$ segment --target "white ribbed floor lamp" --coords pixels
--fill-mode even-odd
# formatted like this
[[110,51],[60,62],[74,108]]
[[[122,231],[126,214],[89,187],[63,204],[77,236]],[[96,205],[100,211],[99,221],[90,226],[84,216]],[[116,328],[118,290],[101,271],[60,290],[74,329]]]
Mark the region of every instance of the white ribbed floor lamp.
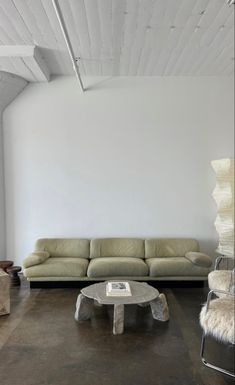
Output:
[[215,226],[217,231],[219,235],[219,243],[218,247],[216,251],[220,254],[228,256],[234,256],[234,159],[222,159],[218,160],[215,160],[211,162],[213,168],[216,174],[216,186],[213,192],[213,196],[216,202],[217,206],[217,216],[215,222]]

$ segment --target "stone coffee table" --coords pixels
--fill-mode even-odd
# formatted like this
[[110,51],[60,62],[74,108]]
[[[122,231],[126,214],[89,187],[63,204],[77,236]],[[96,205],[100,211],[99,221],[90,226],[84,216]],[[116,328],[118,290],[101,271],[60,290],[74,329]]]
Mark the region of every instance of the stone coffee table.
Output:
[[114,305],[113,330],[113,334],[122,334],[124,329],[124,305],[137,304],[141,306],[145,306],[150,305],[153,318],[162,321],[167,321],[169,318],[169,313],[166,298],[164,294],[160,294],[157,290],[146,283],[142,283],[133,281],[124,281],[129,283],[132,295],[128,296],[111,297],[106,295],[106,286],[108,282],[104,282],[91,285],[81,290],[81,292],[78,296],[76,305],[75,320],[80,321],[87,320],[91,318],[93,303],[94,301],[101,305]]

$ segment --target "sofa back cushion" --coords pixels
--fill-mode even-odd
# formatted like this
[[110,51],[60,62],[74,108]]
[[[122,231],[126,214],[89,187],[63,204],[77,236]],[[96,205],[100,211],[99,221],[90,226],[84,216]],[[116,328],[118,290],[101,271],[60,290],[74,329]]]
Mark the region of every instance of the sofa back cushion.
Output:
[[54,238],[49,238],[45,239],[40,239],[36,241],[35,247],[35,251],[47,251],[50,255],[50,257],[73,257],[84,258],[88,259],[90,254],[90,241],[86,239],[82,239],[76,238],[77,239],[62,238],[58,239]]
[[133,238],[106,238],[104,239],[99,238],[91,240],[91,251],[90,258],[109,257],[126,257],[141,258],[143,259],[145,254],[144,249],[144,240]]
[[145,241],[145,258],[166,257],[184,257],[186,253],[190,251],[195,251],[193,252],[199,251],[199,245],[197,240],[186,238],[160,238],[156,239],[149,239]]

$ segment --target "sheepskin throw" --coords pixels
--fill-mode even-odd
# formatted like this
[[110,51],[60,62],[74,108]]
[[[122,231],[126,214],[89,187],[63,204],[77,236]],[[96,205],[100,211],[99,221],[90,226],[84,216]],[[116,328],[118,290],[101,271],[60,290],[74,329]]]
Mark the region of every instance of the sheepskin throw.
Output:
[[200,323],[206,335],[210,335],[214,337],[222,342],[235,343],[234,316],[234,296],[228,296],[226,297],[218,298],[210,302],[209,308],[206,313],[206,305],[204,305],[201,311],[200,316]]
[[[211,272],[210,272],[208,276],[208,283],[210,290],[220,290],[229,291],[231,292],[234,287],[234,279],[235,275],[232,271],[228,270],[216,270]],[[216,292],[217,296],[221,296],[218,292],[218,295]]]

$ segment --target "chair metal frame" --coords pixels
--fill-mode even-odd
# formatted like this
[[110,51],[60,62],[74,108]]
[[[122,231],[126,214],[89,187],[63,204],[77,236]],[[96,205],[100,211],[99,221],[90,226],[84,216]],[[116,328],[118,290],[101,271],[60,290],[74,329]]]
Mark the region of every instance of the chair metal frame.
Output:
[[[203,329],[203,331],[201,343],[200,356],[202,361],[204,365],[210,368],[222,373],[234,378],[235,378],[235,373],[232,372],[217,366],[207,361],[204,356],[205,344],[206,338],[209,334],[207,335]],[[213,294],[217,294],[216,293],[228,295],[234,297],[234,293],[222,290],[219,290],[215,289],[217,290],[212,290],[208,293],[206,307],[206,312],[207,312],[209,308],[210,302],[212,299]],[[235,343],[230,343],[234,346],[235,344]]]
[[228,267],[228,260],[234,260],[234,256],[230,255],[232,256],[221,255],[217,257],[215,261],[215,265],[214,270],[219,270],[219,267],[221,266],[219,266],[222,260],[227,260],[227,270],[229,270]]
[[227,270],[230,271],[231,271],[231,275],[230,279],[229,288],[230,289],[234,283],[235,272],[235,268],[231,269],[228,269],[228,264],[230,259],[230,261],[233,260],[234,262],[234,256],[229,256],[221,255],[216,258],[215,263],[214,271],[220,269],[220,264],[222,260],[226,260],[227,262]]

